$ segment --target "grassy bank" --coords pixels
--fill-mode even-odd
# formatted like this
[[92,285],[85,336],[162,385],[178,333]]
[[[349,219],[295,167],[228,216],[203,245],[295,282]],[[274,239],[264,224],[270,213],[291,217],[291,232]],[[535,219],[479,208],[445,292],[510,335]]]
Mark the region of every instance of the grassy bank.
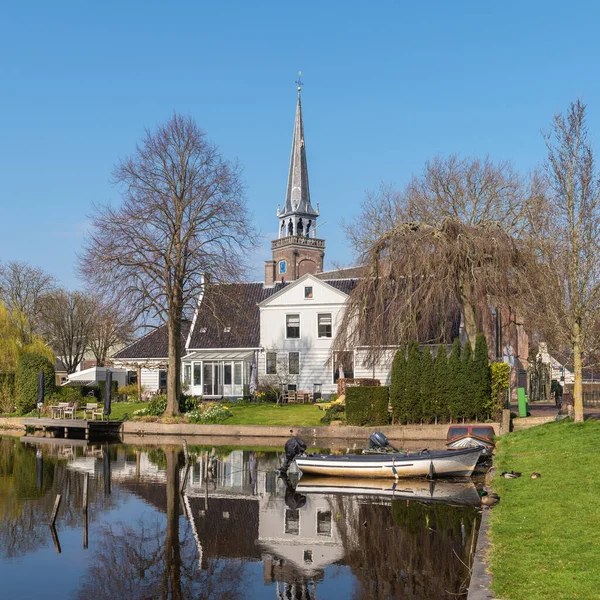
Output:
[[247,404],[249,405],[227,404],[233,414],[234,415],[223,423],[226,425],[262,425],[285,426],[315,426],[322,425],[319,420],[324,416],[324,412],[318,409],[316,405],[310,404],[287,404],[283,405],[267,404]]
[[[510,434],[499,439],[495,464],[498,472],[514,470],[524,473],[520,479],[506,479],[498,475],[494,479],[493,488],[501,497],[500,503],[492,510],[490,567],[493,575],[493,590],[496,597],[513,600],[596,599],[600,597],[600,545],[597,538],[600,527],[600,472],[597,467],[600,447],[600,422],[590,421],[580,424],[562,421]],[[543,476],[539,479],[531,479],[530,474],[535,471]]]

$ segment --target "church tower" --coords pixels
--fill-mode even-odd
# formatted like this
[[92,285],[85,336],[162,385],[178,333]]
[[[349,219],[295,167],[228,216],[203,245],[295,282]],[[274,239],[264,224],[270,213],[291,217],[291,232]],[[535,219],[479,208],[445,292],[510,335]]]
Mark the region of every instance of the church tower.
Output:
[[283,210],[278,206],[277,213],[279,232],[278,239],[272,241],[272,260],[265,261],[265,285],[271,285],[278,280],[293,281],[308,273],[313,274],[323,272],[325,241],[317,238],[318,205],[316,210],[311,206],[301,104],[301,81],[299,77],[298,82],[298,95],[286,198]]

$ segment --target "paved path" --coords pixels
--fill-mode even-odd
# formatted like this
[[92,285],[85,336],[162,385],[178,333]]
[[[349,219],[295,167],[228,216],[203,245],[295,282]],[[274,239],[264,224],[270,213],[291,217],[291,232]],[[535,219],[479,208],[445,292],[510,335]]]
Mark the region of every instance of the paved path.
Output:
[[[530,403],[528,408],[532,417],[543,416],[556,416],[557,412],[557,409],[554,403]],[[600,419],[600,408],[597,407],[593,408],[584,408],[584,418]],[[511,405],[511,411],[518,414],[518,406],[516,403]],[[563,405],[563,413],[566,409]]]

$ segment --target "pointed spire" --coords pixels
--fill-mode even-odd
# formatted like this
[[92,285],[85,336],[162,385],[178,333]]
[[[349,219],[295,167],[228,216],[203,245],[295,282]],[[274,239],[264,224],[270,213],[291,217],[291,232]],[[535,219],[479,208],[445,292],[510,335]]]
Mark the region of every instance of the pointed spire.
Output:
[[281,217],[293,214],[308,216],[318,216],[318,212],[314,210],[311,204],[309,187],[306,155],[302,117],[301,96],[301,89],[302,83],[299,76],[298,83],[298,95],[293,138],[287,189],[286,199],[283,211],[277,215]]

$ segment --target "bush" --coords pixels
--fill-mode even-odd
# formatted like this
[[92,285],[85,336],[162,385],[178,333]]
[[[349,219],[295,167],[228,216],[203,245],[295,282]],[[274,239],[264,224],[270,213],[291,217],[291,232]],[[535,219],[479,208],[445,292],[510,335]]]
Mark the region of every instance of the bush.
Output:
[[[81,386],[81,394],[83,397],[90,396],[94,396],[99,402],[103,401],[105,390],[105,382],[101,382],[97,385]],[[113,380],[111,387],[111,398],[113,401],[117,398],[118,392],[118,382]]]
[[[119,396],[126,396],[128,402],[134,402],[138,400],[138,388],[137,384],[131,384],[124,386],[118,387],[118,392],[117,392]],[[142,386],[142,395],[145,390],[144,386]]]
[[492,408],[492,419],[501,420],[502,410],[507,406],[507,392],[510,382],[510,366],[504,362],[500,363],[496,362],[491,364],[491,386]]
[[12,373],[0,373],[0,413],[12,413],[15,408],[15,374],[11,372]]
[[321,423],[328,425],[333,421],[340,421],[345,422],[346,418],[345,407],[340,404],[334,404],[325,411],[325,415],[320,420]]
[[193,423],[206,424],[212,423],[210,424],[220,423],[232,416],[231,411],[224,405],[216,403],[206,403],[203,407],[190,412],[187,416],[189,421]]
[[59,387],[54,395],[58,401],[62,402],[66,402],[75,403],[79,406],[82,401],[82,395],[80,387],[67,386]]
[[379,386],[375,387],[350,387],[346,388],[346,410],[347,424],[360,426],[367,425],[371,426],[384,425],[389,424],[388,410],[388,396],[389,390],[387,386]]
[[141,409],[148,411],[144,414],[152,416],[162,416],[166,409],[167,405],[167,394],[157,394],[150,400],[146,409]]
[[190,395],[182,394],[180,398],[179,408],[181,413],[187,413],[196,410],[200,408],[202,404],[202,396],[194,396]]
[[44,356],[33,354],[24,354],[19,357],[15,379],[16,402],[15,403],[17,409],[22,415],[36,409],[38,386],[38,373],[41,369],[44,373],[44,390],[46,395],[52,394],[55,389],[55,372],[54,365]]

